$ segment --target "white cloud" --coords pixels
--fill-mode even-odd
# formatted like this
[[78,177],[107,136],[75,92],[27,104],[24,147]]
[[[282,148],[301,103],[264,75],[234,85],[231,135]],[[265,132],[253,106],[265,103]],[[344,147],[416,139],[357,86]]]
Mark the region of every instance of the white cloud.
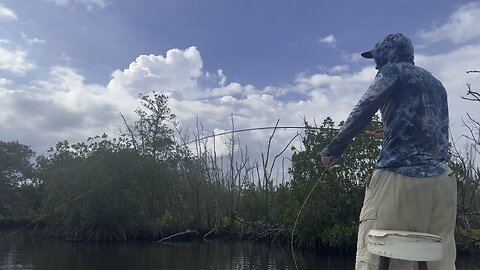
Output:
[[77,60],[78,59],[75,59],[69,56],[67,53],[63,52],[62,52],[59,58],[62,61],[68,63],[70,63]]
[[105,8],[109,3],[109,1],[103,0],[43,0],[45,1],[52,2],[60,6],[71,6],[75,4],[79,4],[85,6],[86,10],[91,10],[97,8]]
[[0,4],[0,21],[13,21],[18,20],[18,17],[14,10],[8,8]]
[[46,43],[46,41],[41,39],[35,38],[37,37],[29,38],[26,34],[22,33],[21,34],[21,35],[24,40],[26,44],[31,45],[38,44],[42,44]]
[[336,65],[338,66],[334,66],[329,69],[330,72],[333,73],[338,73],[345,72],[349,71],[350,67],[347,65]]
[[3,47],[0,47],[0,70],[6,70],[15,74],[24,75],[26,71],[28,71],[35,68],[35,64],[31,62],[27,59],[27,52],[17,49],[13,50],[13,51]]
[[448,21],[444,24],[430,31],[423,30],[419,31],[418,35],[428,42],[437,42],[443,40],[450,40],[457,44],[464,43],[480,36],[480,29],[478,26],[478,18],[480,18],[480,1],[478,1],[469,3],[458,8],[454,13],[450,15]]
[[356,52],[354,53],[349,53],[351,54],[346,53],[342,53],[341,58],[342,56],[342,59],[350,63],[357,63],[361,61],[363,61],[366,59],[361,56],[361,52]]
[[324,43],[330,46],[335,47],[336,43],[336,39],[333,34],[331,34],[327,36],[320,39],[319,38],[319,43]]
[[480,76],[477,74],[467,74],[466,70],[479,69],[479,64],[476,57],[480,54],[480,45],[468,45],[456,49],[445,54],[439,55],[420,55],[416,56],[416,62],[418,65],[426,68],[443,83],[449,96],[450,114],[451,121],[454,126],[452,130],[454,137],[457,138],[465,131],[461,127],[461,119],[466,118],[466,114],[478,115],[478,103],[462,100],[461,96],[466,94],[466,83],[470,83],[476,89],[480,88]]
[[4,84],[0,85],[0,128],[2,132],[2,140],[19,140],[31,146],[40,153],[44,153],[50,146],[54,146],[56,142],[66,140],[73,142],[85,141],[88,137],[102,134],[106,132],[113,136],[118,135],[118,128],[122,125],[117,113],[123,111],[127,116],[137,104],[135,98],[119,91],[111,92],[101,85],[85,83],[84,77],[71,68],[57,66],[53,68],[45,80],[33,82],[28,86],[9,88]]
[[120,89],[135,93],[144,93],[154,91],[165,91],[170,92],[177,96],[189,97],[198,96],[197,81],[202,74],[202,60],[199,52],[196,47],[190,47],[184,51],[177,49],[172,49],[167,52],[165,57],[161,55],[141,55],[124,70],[117,70],[113,72],[112,78],[107,87],[110,89]]
[[[376,72],[372,65],[353,72],[347,67],[333,67],[336,73],[299,74],[291,85],[271,86],[260,89],[253,85],[245,85],[239,82],[227,82],[223,72],[215,74],[217,81],[210,81],[210,86],[204,84],[207,74],[202,68],[203,61],[198,50],[194,46],[184,50],[176,49],[169,50],[165,55],[141,55],[125,69],[113,71],[111,80],[106,86],[86,83],[85,78],[74,69],[59,66],[52,68],[48,78],[18,89],[7,87],[14,84],[7,80],[0,80],[0,130],[8,135],[4,140],[26,140],[20,142],[33,145],[35,150],[42,152],[60,140],[83,141],[88,137],[106,132],[115,137],[123,124],[117,113],[121,112],[130,120],[135,120],[134,109],[140,106],[138,92],[147,93],[153,90],[171,92],[169,103],[172,112],[176,114],[179,122],[191,135],[199,120],[207,133],[231,130],[231,116],[233,115],[236,129],[271,126],[280,118],[280,125],[302,126],[304,117],[310,122],[319,123],[329,115],[337,122],[344,120],[355,104],[372,82]],[[472,85],[480,85],[480,77],[466,76],[464,70],[477,68],[474,60],[480,52],[480,45],[463,47],[444,55],[418,55],[416,60],[419,65],[427,68],[443,82],[449,92],[451,119],[458,124],[467,111],[475,112],[474,104],[463,101],[459,97],[464,93],[466,80],[471,80]],[[248,145],[251,158],[258,158],[261,150],[265,150],[271,130],[236,134],[242,145]],[[295,134],[295,130],[278,130],[272,152],[277,154]],[[221,137],[215,141],[218,155],[228,153]],[[289,94],[301,94],[302,98],[290,99],[283,97]],[[213,139],[206,143],[213,147]]]
[[93,8],[95,7],[104,8],[110,3],[106,0],[77,0],[77,2],[85,4],[88,7]]
[[0,78],[0,87],[5,86],[6,86],[12,83],[12,81],[5,78]]
[[70,4],[70,0],[44,0],[48,2],[53,2],[58,5],[62,6],[66,6]]
[[223,87],[225,84],[227,80],[227,77],[223,74],[223,70],[222,69],[218,69],[217,71],[217,75],[220,80],[219,81],[219,86]]
[[214,96],[218,96],[220,97],[225,96],[230,97],[230,95],[239,94],[243,92],[243,87],[238,83],[231,83],[226,86],[221,87],[212,89],[212,93]]
[[[18,89],[9,89],[7,80],[0,85],[0,107],[4,108],[0,113],[1,122],[0,127],[9,136],[3,139],[19,140],[23,138],[27,144],[33,145],[35,150],[43,152],[58,141],[67,139],[71,142],[83,141],[88,137],[106,132],[112,136],[118,135],[118,131],[123,125],[117,113],[121,112],[131,120],[135,119],[134,111],[140,104],[137,96],[139,92],[147,93],[153,90],[166,90],[171,92],[169,103],[173,113],[177,114],[179,122],[185,127],[195,127],[199,118],[207,132],[231,129],[231,116],[233,115],[236,128],[271,126],[280,118],[280,125],[293,125],[302,126],[304,116],[311,120],[332,116],[336,119],[343,120],[363,91],[362,87],[368,84],[367,72],[353,73],[342,76],[317,75],[299,76],[294,84],[280,87],[270,86],[260,90],[253,85],[244,85],[234,82],[226,83],[224,77],[217,74],[217,79],[225,86],[215,87],[220,84],[214,81],[208,88],[202,83],[206,74],[202,69],[203,62],[198,51],[194,46],[185,50],[174,49],[167,52],[165,57],[156,55],[140,56],[126,69],[113,72],[111,81],[106,86],[86,83],[84,77],[73,69],[59,66],[52,68],[48,78]],[[259,151],[265,146],[271,131],[258,131],[238,135],[243,145],[249,145],[252,156],[258,157]],[[295,131],[282,131],[277,132],[275,147],[271,151],[280,151],[288,140],[294,136]],[[306,94],[304,101],[280,99],[282,95],[302,91]],[[226,153],[221,138],[217,138],[216,145],[220,152]]]
[[[5,79],[0,79],[0,128],[5,135],[2,140],[26,140],[22,142],[33,146],[36,151],[43,153],[57,142],[63,140],[73,142],[84,141],[90,136],[106,133],[112,136],[117,136],[124,123],[118,115],[119,111],[130,120],[135,120],[134,110],[141,105],[138,98],[138,93],[148,93],[153,90],[192,91],[201,92],[196,89],[199,78],[202,74],[201,68],[202,62],[198,51],[194,47],[184,50],[169,50],[165,57],[152,55],[148,56],[140,56],[124,71],[116,70],[107,86],[86,83],[84,77],[72,68],[57,66],[52,68],[47,78],[19,87]],[[212,107],[212,104],[206,103],[189,96],[187,92],[176,96],[172,94],[171,103],[177,102],[184,111],[177,112],[181,119],[194,119],[198,116],[220,113],[225,116],[229,114],[228,106]],[[192,126],[193,122],[189,122],[187,126]],[[0,55],[7,55],[0,50]],[[18,73],[23,69],[17,68]],[[179,99],[178,103],[175,98]]]
[[[138,57],[127,69],[115,71],[112,75],[112,79],[106,88],[110,91],[120,90],[133,96],[140,92],[148,92],[154,90],[165,90],[171,92],[170,105],[173,112],[177,114],[180,123],[184,126],[195,127],[197,119],[201,120],[207,132],[217,129],[228,130],[231,126],[231,115],[234,114],[235,124],[238,128],[269,126],[275,125],[276,119],[281,119],[281,124],[288,125],[303,125],[303,117],[310,119],[322,119],[328,116],[341,120],[345,118],[350,110],[373,78],[375,72],[373,68],[367,68],[356,73],[342,73],[348,67],[338,67],[332,68],[337,72],[343,74],[334,76],[326,74],[299,75],[293,85],[277,86],[268,86],[261,90],[252,85],[243,85],[237,82],[226,83],[226,77],[221,71],[217,76],[219,82],[206,87],[201,83],[208,74],[202,70],[203,62],[198,51],[194,46],[183,51],[176,49],[168,51],[165,57],[152,55]],[[265,143],[271,131],[264,131],[244,136],[246,143]],[[282,96],[291,93],[304,93],[306,100],[285,100]],[[279,136],[285,139],[293,134],[291,131]]]

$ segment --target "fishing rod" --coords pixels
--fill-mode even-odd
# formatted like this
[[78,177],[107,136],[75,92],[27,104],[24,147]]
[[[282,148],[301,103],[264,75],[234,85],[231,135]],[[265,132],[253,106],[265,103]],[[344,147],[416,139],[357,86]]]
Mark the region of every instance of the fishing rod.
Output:
[[294,126],[267,126],[263,127],[257,127],[240,129],[236,130],[232,130],[210,135],[199,138],[186,142],[185,145],[215,137],[220,136],[227,135],[235,133],[239,133],[243,132],[261,130],[282,129],[286,130],[287,129],[291,129],[310,130],[308,129],[317,130],[333,130],[337,131],[341,129],[337,128],[332,128],[316,127]]
[[[339,131],[341,128],[329,128],[321,127],[289,126],[267,126],[263,127],[257,127],[240,129],[236,130],[232,130],[206,136],[189,141],[186,142],[182,145],[186,145],[200,141],[220,136],[243,132],[260,130],[283,129],[291,129],[312,130]],[[360,135],[373,135],[378,137],[381,132],[384,132],[380,130],[382,129],[378,129],[373,131],[363,131],[358,134]]]

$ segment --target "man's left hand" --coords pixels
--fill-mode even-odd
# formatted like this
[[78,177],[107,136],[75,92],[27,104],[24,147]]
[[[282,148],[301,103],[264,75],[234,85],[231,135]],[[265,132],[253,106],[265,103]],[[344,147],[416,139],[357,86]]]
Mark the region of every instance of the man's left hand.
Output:
[[326,169],[329,170],[331,169],[333,164],[332,163],[332,156],[323,156],[321,157],[321,161],[323,165],[323,167],[324,165]]

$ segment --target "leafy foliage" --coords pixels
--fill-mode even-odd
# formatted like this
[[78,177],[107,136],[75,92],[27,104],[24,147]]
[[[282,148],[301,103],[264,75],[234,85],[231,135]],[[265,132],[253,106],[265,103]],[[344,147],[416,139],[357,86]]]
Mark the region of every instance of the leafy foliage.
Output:
[[[41,171],[45,186],[45,196],[43,208],[43,213],[55,213],[47,218],[51,224],[58,224],[85,233],[93,228],[106,228],[113,234],[132,226],[159,224],[159,220],[172,198],[170,193],[164,191],[169,189],[176,174],[167,163],[140,156],[137,152],[102,138],[100,142],[95,141],[88,145],[80,144],[70,146],[66,143],[59,144]],[[119,237],[112,235],[106,234],[100,238],[113,239]]]
[[33,159],[35,155],[34,151],[29,147],[18,142],[6,142],[0,141],[0,215],[5,219],[20,219],[26,216],[33,207],[38,206],[40,199],[36,190],[40,188],[38,179],[34,176],[34,168]]
[[157,160],[166,160],[172,152],[174,145],[172,137],[173,130],[168,125],[175,123],[176,116],[170,112],[170,110],[167,105],[168,97],[162,93],[153,92],[153,96],[142,94],[140,96],[142,108],[135,109],[135,112],[139,119],[132,124],[125,122],[127,128],[127,132],[123,134],[127,141],[129,143],[140,153],[145,156],[149,156]]
[[[186,139],[178,143],[172,129],[176,124],[176,119],[167,106],[167,96],[157,93],[141,96],[141,107],[136,110],[137,120],[129,124],[124,117],[126,130],[120,137],[111,139],[105,134],[77,144],[59,142],[47,156],[38,156],[34,164],[35,153],[28,147],[17,142],[0,142],[0,215],[4,220],[35,219],[42,216],[50,235],[73,240],[120,240],[145,238],[157,239],[171,233],[192,229],[205,233],[253,237],[255,239],[289,239],[299,209],[317,181],[318,185],[303,210],[295,232],[296,245],[313,248],[354,249],[359,215],[364,193],[364,183],[373,170],[381,141],[373,136],[362,133],[352,140],[339,162],[331,171],[322,176],[324,169],[321,164],[320,151],[333,139],[342,123],[337,125],[329,117],[319,126],[312,126],[306,122],[301,149],[292,148],[291,180],[277,185],[269,173],[262,173],[257,161],[252,161],[233,136],[231,141],[226,143],[231,149],[225,167],[222,159],[219,166],[215,151],[211,152],[201,143],[197,143],[195,155],[185,144]],[[480,207],[479,184],[479,172],[474,159],[479,147],[476,140],[467,156],[452,150],[450,165],[457,177],[459,190],[458,231],[467,246],[478,248],[480,223],[478,217]],[[373,131],[382,127],[377,117],[366,130]],[[234,153],[240,152],[241,160],[235,160]]]

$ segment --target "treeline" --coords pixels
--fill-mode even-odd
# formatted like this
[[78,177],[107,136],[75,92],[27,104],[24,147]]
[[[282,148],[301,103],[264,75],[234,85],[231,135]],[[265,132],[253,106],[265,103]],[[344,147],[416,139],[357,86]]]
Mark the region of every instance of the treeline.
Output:
[[[305,124],[301,149],[296,149],[289,144],[285,145],[284,151],[291,147],[292,153],[288,179],[274,172],[281,162],[279,153],[271,153],[270,148],[276,130],[272,131],[267,150],[258,160],[248,156],[248,147],[242,146],[234,133],[226,142],[230,153],[220,157],[201,140],[202,132],[197,130],[193,150],[187,146],[188,139],[181,131],[175,117],[168,108],[166,95],[154,93],[141,96],[141,108],[136,111],[138,119],[130,124],[124,117],[125,131],[120,137],[97,136],[82,143],[72,144],[60,142],[45,155],[37,156],[29,147],[17,142],[0,142],[0,217],[4,224],[15,222],[32,225],[27,228],[41,231],[50,236],[75,241],[120,241],[140,239],[158,240],[173,234],[190,230],[205,238],[218,237],[238,237],[274,241],[288,241],[297,215],[307,195],[318,180],[318,186],[303,209],[295,231],[295,244],[310,248],[351,250],[355,248],[359,212],[363,201],[364,181],[372,172],[381,141],[373,136],[361,134],[354,139],[343,156],[340,164],[320,178],[324,170],[320,162],[320,152],[338,131],[338,126],[329,117],[319,125]],[[480,218],[479,172],[471,155],[460,155],[451,153],[451,165],[459,180],[459,214],[458,231],[463,243],[474,249],[479,247],[480,233]],[[366,130],[374,130],[381,127],[376,118]]]

